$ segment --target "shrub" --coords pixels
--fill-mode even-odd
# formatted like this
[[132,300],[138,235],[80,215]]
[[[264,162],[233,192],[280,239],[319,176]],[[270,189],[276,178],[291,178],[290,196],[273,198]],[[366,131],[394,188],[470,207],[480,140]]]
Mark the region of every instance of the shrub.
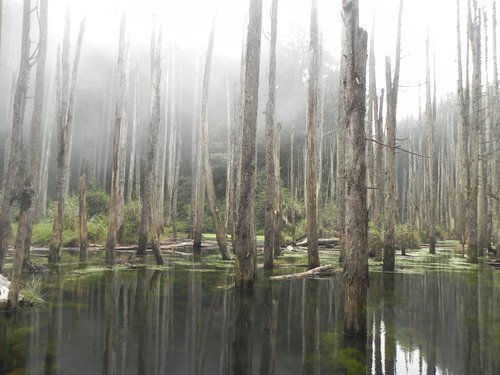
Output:
[[380,258],[383,253],[384,246],[383,237],[382,231],[375,225],[375,223],[370,221],[368,231],[368,253],[370,257]]
[[52,238],[52,223],[48,221],[44,221],[33,225],[32,237],[31,239],[33,245],[48,245]]
[[396,227],[396,234],[395,232],[396,242],[397,246],[401,248],[402,250],[407,249],[412,249],[418,247],[419,243],[419,236],[418,232],[414,227],[409,224],[401,224]]
[[142,206],[139,201],[131,201],[125,205],[124,212],[124,223],[123,221],[124,229],[124,240],[128,243],[133,243],[137,242],[138,234],[141,221],[141,212]]

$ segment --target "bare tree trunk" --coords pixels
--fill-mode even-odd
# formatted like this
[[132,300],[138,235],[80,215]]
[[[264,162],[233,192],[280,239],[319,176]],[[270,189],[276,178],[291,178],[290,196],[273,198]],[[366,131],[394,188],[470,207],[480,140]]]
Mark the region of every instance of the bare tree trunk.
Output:
[[217,242],[220,249],[223,260],[229,260],[230,258],[224,226],[220,216],[219,210],[217,206],[214,183],[210,158],[209,142],[208,119],[208,95],[210,80],[210,73],[213,49],[215,26],[215,13],[214,15],[209,40],[205,64],[202,88],[202,98],[201,115],[203,148],[202,152],[204,181],[206,189],[208,203],[216,233]]
[[460,113],[459,119],[460,123],[460,180],[459,187],[460,193],[459,206],[460,204],[459,224],[458,224],[461,242],[464,246],[466,239],[466,220],[468,209],[467,199],[469,188],[469,152],[468,148],[469,106],[468,95],[469,89],[467,85],[464,94],[463,81],[462,55],[461,48],[460,15],[460,0],[457,0],[457,66],[458,70],[457,89],[457,95],[459,103]]
[[176,156],[174,176],[174,185],[172,201],[172,214],[171,212],[172,220],[172,234],[174,239],[177,239],[177,216],[178,194],[178,187],[180,170],[182,147],[182,137],[181,128],[180,125],[177,131],[176,148],[177,146]]
[[126,29],[126,16],[124,12],[121,17],[119,39],[119,49],[117,67],[117,85],[114,132],[112,172],[111,195],[109,213],[109,217],[108,236],[106,246],[106,265],[113,266],[115,262],[115,250],[117,239],[117,233],[120,226],[121,218],[123,209],[121,201],[123,197],[123,192],[121,188],[122,172],[125,172],[122,168],[122,162],[125,157],[124,151],[122,145],[126,137],[125,124],[127,120],[125,108],[126,106],[127,78],[126,69],[126,43],[125,39]]
[[277,20],[278,0],[273,0],[271,7],[271,31],[270,48],[269,69],[268,74],[269,78],[268,91],[268,99],[265,113],[266,119],[266,190],[265,213],[265,227],[264,250],[264,269],[271,269],[274,267],[273,262],[275,235],[275,225],[277,225],[275,216],[276,200],[276,190],[275,167],[274,163],[275,159],[273,150],[275,145],[275,100],[276,92],[276,51],[277,29]]
[[[3,272],[4,261],[8,249],[11,232],[11,208],[15,195],[15,191],[22,151],[23,126],[30,73],[30,28],[31,0],[24,0],[23,7],[22,37],[20,67],[13,105],[13,113],[10,150],[8,166],[4,178],[5,182],[0,211],[0,272]],[[18,279],[18,285],[11,285],[11,290],[9,294],[9,305],[14,309],[17,305],[17,299],[20,286],[20,273],[22,268],[23,248],[16,252],[15,263],[20,261],[20,267],[14,266],[14,278]],[[31,203],[24,206],[30,208]],[[13,298],[10,297],[12,293]]]
[[[48,6],[47,0],[41,0],[39,6],[39,37],[37,61],[37,68],[35,89],[34,106],[30,130],[29,155],[27,177],[25,183],[26,186],[31,186],[35,192],[34,200],[36,201],[39,194],[39,184],[41,145],[41,134],[45,91],[44,93],[45,72],[47,49]],[[29,263],[32,229],[35,211],[34,205],[30,205],[28,212],[20,211],[20,225],[18,227],[18,238],[15,244],[23,244],[24,248],[24,257],[23,264],[25,265]],[[21,234],[25,238],[19,238]]]
[[429,39],[427,39],[426,48],[426,100],[425,117],[427,137],[427,150],[429,157],[426,170],[427,174],[426,195],[426,202],[428,202],[427,211],[427,230],[429,245],[429,254],[435,254],[436,236],[435,237],[436,209],[436,181],[437,177],[436,173],[436,153],[434,128],[435,124],[435,116],[432,104],[431,103],[431,81],[429,57]]
[[83,266],[86,263],[88,255],[88,238],[87,215],[87,205],[86,201],[87,197],[86,188],[86,175],[81,175],[79,182],[79,227],[80,249],[80,262]]
[[[494,150],[498,150],[500,147],[500,127],[498,126],[499,116],[499,102],[498,104],[499,94],[498,68],[497,61],[497,37],[496,30],[497,26],[496,11],[496,3],[494,0],[492,13],[493,45],[493,86],[494,94],[492,101],[494,106],[492,110],[493,116],[492,123],[496,125],[496,129],[492,130],[492,136],[495,141],[493,145]],[[493,200],[493,204],[492,211],[493,215],[492,232],[495,244],[495,247],[498,252],[500,237],[500,199],[494,199]],[[493,188],[493,192],[497,198],[500,198],[500,185],[497,181],[500,181],[500,154],[498,151],[494,157],[493,156],[492,177],[496,183]]]
[[295,247],[296,241],[296,227],[295,204],[296,197],[295,190],[295,155],[294,151],[295,147],[295,130],[296,129],[292,128],[291,137],[290,144],[291,142],[290,151],[290,180],[289,185],[292,198],[291,210],[290,214],[291,216],[290,222],[291,220],[291,231],[292,243]]
[[348,124],[347,133],[346,174],[346,211],[345,224],[346,234],[344,268],[344,332],[349,335],[360,336],[366,336],[367,332],[366,310],[367,300],[368,275],[367,239],[368,217],[366,202],[365,129],[365,112],[367,41],[367,33],[359,27],[359,2],[355,0],[350,3],[343,1],[343,9],[345,22],[346,44],[345,57],[346,79],[342,87],[344,91],[346,120]]
[[136,198],[137,191],[134,194],[134,188],[135,168],[140,168],[140,166],[136,164],[137,155],[137,127],[139,123],[138,102],[138,95],[139,73],[139,68],[137,65],[135,74],[134,95],[134,101],[132,113],[132,124],[130,148],[130,159],[129,164],[127,185],[126,194],[126,202],[130,202],[131,200]]
[[310,56],[310,60],[308,98],[307,137],[307,183],[306,181],[307,193],[307,240],[308,258],[308,269],[317,268],[320,264],[318,251],[317,200],[316,188],[317,180],[317,162],[316,158],[318,118],[318,76],[319,72],[318,35],[317,8],[317,0],[312,0],[310,31],[310,44],[309,48]]
[[235,247],[237,256],[236,269],[236,287],[246,290],[252,287],[255,276],[256,257],[255,228],[256,164],[256,137],[259,81],[262,14],[262,0],[251,0],[249,10],[249,21],[247,35],[245,79],[245,89],[243,115],[241,166],[239,173],[240,186],[237,198],[238,199]]
[[472,52],[472,63],[473,67],[472,80],[472,116],[471,120],[470,169],[470,188],[468,194],[468,207],[467,224],[468,230],[467,253],[469,262],[473,263],[477,263],[478,251],[478,231],[477,227],[478,219],[478,189],[479,177],[478,173],[479,163],[479,146],[481,115],[481,110],[480,106],[481,100],[481,61],[480,18],[476,5],[474,11],[474,21],[471,17],[470,6],[469,11],[468,31]]
[[274,195],[275,196],[274,207],[274,257],[281,256],[281,237],[283,218],[282,219],[281,196],[280,188],[281,184],[281,170],[280,161],[281,147],[280,138],[282,123],[280,122],[276,124],[274,135],[274,153],[273,151],[274,165],[275,192]]
[[233,178],[232,173],[233,155],[232,151],[233,147],[232,138],[232,128],[231,124],[232,120],[231,113],[231,106],[230,93],[229,82],[226,76],[226,119],[227,123],[226,136],[226,178],[225,201],[224,227],[227,234],[228,230],[230,216],[231,204],[233,199],[232,194],[233,196]]
[[160,91],[162,70],[161,65],[161,33],[157,40],[155,28],[153,27],[151,38],[151,105],[147,161],[144,183],[143,196],[143,201],[139,234],[137,255],[143,257],[146,255],[149,230],[153,235],[152,243],[153,250],[157,264],[164,264],[158,243],[157,224],[157,218],[158,213],[153,210],[154,204],[157,197],[155,193],[156,180],[155,175],[158,152],[158,136],[160,119],[161,93]]
[[391,66],[390,59],[386,56],[386,73],[387,105],[386,125],[387,139],[386,143],[388,146],[386,149],[386,165],[385,194],[386,198],[385,217],[384,244],[384,252],[383,267],[384,271],[394,271],[395,265],[395,231],[397,211],[396,178],[396,162],[395,158],[396,136],[396,117],[397,103],[399,84],[401,45],[401,26],[402,18],[403,0],[400,0],[398,22],[394,77],[391,79]]
[[69,80],[69,61],[70,15],[69,8],[67,8],[66,15],[65,28],[61,61],[62,76],[60,80],[59,88],[60,96],[58,114],[58,138],[57,171],[56,190],[57,210],[53,223],[53,234],[51,244],[49,250],[49,263],[58,263],[60,259],[60,249],[62,245],[64,206],[65,208],[65,195],[69,173],[70,148],[69,145],[72,133],[73,111],[75,101],[79,62],[85,27],[85,18],[81,21],[74,60],[71,81],[71,86]]

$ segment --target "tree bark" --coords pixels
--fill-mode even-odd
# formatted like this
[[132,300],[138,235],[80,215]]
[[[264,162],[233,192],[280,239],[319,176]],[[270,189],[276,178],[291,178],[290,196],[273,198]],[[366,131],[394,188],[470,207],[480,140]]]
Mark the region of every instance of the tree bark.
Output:
[[[44,93],[45,73],[47,50],[48,8],[48,0],[41,0],[39,4],[39,36],[37,60],[37,68],[35,90],[34,105],[30,131],[30,135],[28,167],[26,185],[33,186],[35,193],[34,201],[38,200],[39,194],[39,184],[41,145],[41,133],[45,91]],[[23,224],[18,226],[18,238],[15,243],[24,244],[24,257],[23,264],[26,265],[29,261],[32,229],[35,211],[35,205],[31,204],[28,212],[20,211],[20,223]],[[19,235],[24,235],[24,238],[19,238]],[[21,226],[26,224],[26,228]]]
[[395,232],[397,209],[396,205],[397,201],[396,190],[396,161],[395,157],[396,137],[396,117],[399,82],[400,66],[401,44],[401,30],[402,18],[403,0],[400,0],[398,20],[398,26],[396,47],[395,66],[394,77],[391,79],[391,65],[389,57],[386,57],[386,91],[387,104],[386,127],[387,138],[386,143],[386,165],[385,194],[386,198],[385,217],[384,244],[384,248],[383,271],[394,271],[395,265],[395,244],[396,246]]
[[214,15],[209,40],[205,64],[202,88],[202,103],[201,110],[202,138],[203,148],[202,152],[203,164],[203,178],[206,189],[208,204],[212,217],[216,233],[217,242],[221,252],[222,260],[230,260],[225,229],[222,221],[220,215],[216,200],[215,189],[210,160],[209,140],[208,121],[208,95],[210,80],[210,72],[212,59],[215,28],[215,13]]
[[310,44],[309,48],[310,58],[308,97],[307,139],[307,180],[306,184],[307,190],[307,208],[306,213],[307,217],[308,257],[308,269],[317,268],[320,264],[318,249],[317,202],[316,186],[317,182],[317,154],[316,150],[317,146],[318,110],[318,76],[319,72],[318,35],[317,6],[317,0],[312,0],[310,31]]
[[87,205],[86,198],[87,200],[86,183],[86,175],[81,175],[79,182],[79,227],[80,249],[80,263],[85,266],[88,256],[88,237],[87,214]]
[[107,266],[113,266],[115,262],[115,250],[117,239],[117,233],[121,225],[123,208],[122,204],[123,192],[121,185],[122,175],[124,171],[122,167],[123,161],[125,154],[122,146],[126,137],[125,124],[127,120],[125,108],[126,106],[127,78],[126,69],[126,43],[125,39],[126,29],[126,16],[124,12],[121,16],[119,38],[119,49],[117,65],[117,86],[115,112],[115,117],[113,150],[111,194],[109,214],[108,236],[106,246],[106,258],[105,262]]
[[65,203],[65,196],[69,175],[70,147],[70,142],[72,131],[73,111],[76,93],[76,89],[78,73],[78,69],[85,27],[85,17],[81,22],[78,37],[74,60],[71,81],[71,86],[69,81],[70,15],[69,8],[67,8],[63,44],[63,51],[61,57],[61,75],[60,82],[57,89],[59,93],[58,119],[58,141],[57,164],[56,192],[57,208],[53,222],[53,234],[51,244],[49,250],[49,263],[58,263],[60,259],[60,249],[62,245],[63,235],[63,222]]
[[481,60],[480,19],[477,8],[474,9],[474,20],[472,20],[471,12],[469,7],[468,28],[468,34],[471,45],[473,70],[472,75],[472,94],[471,111],[472,115],[471,122],[470,165],[470,186],[468,194],[467,227],[468,227],[467,254],[469,262],[473,263],[477,263],[478,251],[478,230],[477,226],[478,220],[478,189],[479,177],[478,173],[479,165],[479,146],[481,114],[481,110],[480,106],[481,102]]
[[236,287],[243,290],[251,288],[255,277],[256,257],[255,228],[256,164],[256,138],[260,58],[262,11],[262,0],[251,0],[249,10],[249,21],[247,35],[245,79],[245,89],[243,115],[241,166],[239,173],[240,188],[238,194],[238,213],[237,217],[235,245],[237,257],[236,268]]
[[[30,73],[30,44],[31,0],[24,0],[23,7],[22,37],[20,67],[13,105],[13,113],[10,150],[8,165],[4,178],[5,182],[0,211],[0,272],[3,272],[4,261],[8,249],[11,232],[11,208],[15,195],[16,180],[17,180],[22,150],[23,126]],[[23,249],[21,247],[19,255],[16,250],[16,258],[20,258],[22,266]]]
[[366,312],[368,280],[367,234],[368,226],[368,217],[366,201],[365,126],[365,118],[366,106],[365,102],[366,86],[367,34],[363,29],[359,28],[359,2],[355,0],[350,3],[343,1],[343,8],[346,25],[346,79],[343,87],[346,106],[345,113],[348,122],[346,151],[346,207],[345,228],[346,232],[344,270],[344,332],[349,335],[360,336],[366,336],[367,332]]
[[274,148],[275,146],[275,118],[276,74],[276,57],[277,23],[278,0],[273,0],[271,6],[271,34],[270,45],[268,93],[268,98],[265,115],[266,127],[266,190],[265,213],[264,261],[264,268],[269,270],[273,268],[275,234],[276,218],[276,188]]

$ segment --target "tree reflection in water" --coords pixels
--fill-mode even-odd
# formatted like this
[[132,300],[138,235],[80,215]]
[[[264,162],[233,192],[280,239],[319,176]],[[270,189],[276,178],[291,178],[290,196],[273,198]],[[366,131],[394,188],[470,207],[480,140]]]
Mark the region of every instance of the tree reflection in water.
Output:
[[374,374],[431,374],[500,373],[500,331],[498,323],[500,282],[498,273],[490,272],[453,273],[436,271],[419,274],[392,274],[372,273],[369,294],[369,335],[366,341],[349,338],[342,333],[342,315],[341,274],[327,279],[271,282],[261,273],[252,294],[240,294],[234,290],[231,272],[206,270],[200,263],[182,267],[169,266],[161,270],[117,270],[63,280],[57,274],[48,276],[42,293],[48,301],[47,305],[0,316],[0,373],[24,372],[34,374],[329,374],[369,373]]

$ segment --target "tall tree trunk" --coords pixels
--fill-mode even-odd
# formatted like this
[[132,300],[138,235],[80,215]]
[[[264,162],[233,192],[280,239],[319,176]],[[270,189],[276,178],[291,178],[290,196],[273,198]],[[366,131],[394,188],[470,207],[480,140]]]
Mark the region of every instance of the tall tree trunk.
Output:
[[274,220],[274,256],[276,257],[281,255],[281,236],[283,219],[282,218],[281,195],[280,189],[281,183],[281,168],[280,161],[281,147],[280,138],[282,126],[281,121],[276,124],[274,135],[274,150],[273,154],[274,162],[274,174],[275,184],[274,182],[275,190],[274,211],[275,215]]
[[271,31],[270,48],[269,69],[268,98],[265,115],[266,127],[266,190],[265,213],[264,261],[264,269],[273,269],[273,262],[275,235],[275,225],[277,225],[275,216],[276,200],[276,186],[274,158],[275,134],[275,113],[276,79],[276,54],[277,32],[277,22],[278,0],[273,0],[271,6]]
[[365,113],[367,42],[367,33],[359,27],[359,2],[355,0],[349,3],[344,0],[343,7],[345,22],[346,45],[345,56],[346,79],[343,87],[346,106],[347,135],[346,170],[346,209],[345,226],[346,234],[344,268],[344,332],[350,335],[361,336],[366,336],[367,332],[366,310],[367,300],[368,276],[367,238],[368,218],[366,203],[365,129]]
[[475,2],[474,17],[474,21],[469,10],[468,32],[471,45],[473,73],[472,74],[472,97],[471,108],[472,116],[471,120],[470,167],[470,188],[468,194],[468,198],[467,225],[468,229],[467,252],[469,262],[473,263],[477,263],[478,251],[478,231],[477,227],[478,219],[478,189],[479,177],[478,173],[479,165],[479,146],[481,115],[481,62],[480,17],[478,12],[476,3]]
[[153,210],[154,204],[158,198],[156,192],[156,178],[155,174],[158,156],[158,136],[160,120],[161,100],[161,94],[160,90],[162,69],[161,64],[161,33],[157,40],[155,27],[153,27],[151,38],[151,107],[149,129],[149,136],[147,158],[142,203],[141,222],[139,232],[138,246],[137,255],[143,257],[146,255],[149,231],[151,231],[153,236],[152,240],[153,250],[157,264],[165,264],[161,254],[158,241],[157,224],[157,219],[158,213]]
[[[493,2],[492,19],[493,41],[493,87],[494,93],[492,102],[494,106],[492,110],[493,116],[492,122],[496,125],[496,129],[492,130],[492,135],[494,140],[493,149],[497,151],[500,147],[500,127],[498,126],[499,116],[499,110],[500,106],[498,102],[499,96],[498,66],[497,63],[497,37],[496,30],[497,26],[496,11],[496,1]],[[493,215],[492,231],[497,251],[500,240],[500,199],[494,199],[493,200],[493,205],[492,209]],[[497,182],[500,181],[500,153],[497,152],[493,159],[492,176],[497,183],[493,186],[493,192],[497,198],[500,198],[500,184]]]
[[436,187],[436,181],[437,177],[436,173],[436,158],[435,135],[434,127],[435,125],[435,117],[433,107],[431,101],[431,81],[429,57],[429,39],[427,39],[426,48],[426,101],[425,116],[427,139],[427,150],[429,157],[427,160],[427,166],[426,170],[427,174],[426,195],[426,202],[428,202],[427,211],[427,230],[429,245],[429,254],[435,254],[436,237],[435,233],[436,215],[436,196],[437,192]]
[[215,13],[214,15],[209,40],[205,64],[202,88],[202,96],[201,115],[203,148],[202,152],[204,181],[206,189],[208,203],[216,233],[217,242],[220,249],[223,260],[229,260],[230,258],[225,230],[219,211],[216,200],[215,189],[210,158],[209,142],[208,119],[208,95],[210,80],[210,72],[212,59],[215,27]]
[[49,250],[49,263],[58,263],[60,259],[60,250],[62,245],[64,208],[65,206],[65,196],[69,174],[70,148],[70,141],[72,132],[73,114],[78,73],[78,69],[85,27],[85,17],[81,22],[79,31],[72,72],[71,85],[69,81],[70,16],[69,7],[66,12],[65,30],[63,44],[63,50],[61,58],[61,75],[59,87],[60,96],[58,112],[58,138],[57,169],[56,190],[57,210],[53,222],[53,232],[52,239]]
[[[19,73],[14,97],[12,126],[9,159],[8,166],[4,178],[5,182],[0,211],[0,272],[3,272],[4,261],[8,249],[11,232],[11,208],[15,195],[15,191],[22,151],[23,126],[30,73],[30,44],[31,0],[24,0],[23,11],[21,55]],[[11,300],[10,304],[13,309],[17,306],[17,296],[18,292],[11,287],[11,292],[16,300]],[[16,250],[16,262],[20,260],[22,268],[23,249],[21,247],[19,255]],[[31,203],[25,207],[30,207]]]
[[137,155],[137,144],[138,140],[137,131],[137,127],[139,123],[138,102],[138,95],[139,73],[139,68],[137,65],[135,74],[134,95],[134,101],[132,113],[132,124],[130,146],[130,158],[128,172],[128,176],[126,192],[126,202],[130,202],[132,199],[136,199],[138,191],[134,191],[134,187],[135,169],[141,167],[136,163]]
[[85,266],[88,256],[88,237],[87,214],[87,205],[86,201],[87,197],[86,186],[86,175],[81,175],[79,182],[79,227],[80,249],[80,263]]
[[307,137],[307,180],[306,184],[307,190],[307,208],[306,212],[307,218],[307,235],[308,265],[309,269],[315,268],[319,266],[320,262],[318,250],[317,201],[316,186],[317,182],[317,154],[316,150],[317,146],[318,110],[318,86],[319,64],[318,41],[317,1],[318,0],[312,0],[310,28],[310,46],[309,44],[310,60],[308,98]]
[[122,146],[126,137],[125,124],[127,120],[125,111],[126,105],[127,80],[126,65],[126,16],[124,12],[121,16],[119,38],[119,49],[117,65],[117,86],[115,112],[115,117],[113,149],[111,195],[109,213],[109,217],[108,236],[106,244],[106,265],[113,266],[115,262],[115,250],[117,239],[117,233],[120,226],[123,208],[122,204],[123,192],[121,185],[124,168],[122,168],[123,161],[126,156]]
[[262,13],[262,0],[250,0],[249,15],[249,20],[247,36],[245,76],[245,89],[243,115],[241,166],[239,173],[240,186],[237,198],[238,199],[235,247],[237,256],[236,269],[236,287],[246,290],[252,287],[255,276],[256,258],[255,226],[256,166],[256,138],[260,60]]
[[386,88],[387,92],[386,96],[387,100],[386,130],[387,134],[386,163],[385,196],[386,196],[385,219],[384,242],[384,252],[383,267],[384,271],[394,271],[395,265],[395,231],[397,211],[396,178],[396,161],[395,157],[396,137],[396,117],[399,82],[400,66],[401,44],[401,32],[402,18],[403,0],[400,0],[398,20],[398,26],[396,46],[395,66],[394,77],[391,79],[391,66],[390,59],[386,56]]
[[[25,185],[33,188],[35,192],[34,200],[36,201],[39,194],[39,184],[41,145],[41,134],[45,91],[44,93],[45,71],[47,52],[48,5],[48,0],[41,0],[39,4],[39,37],[37,61],[37,68],[35,89],[34,106],[30,130],[29,156],[28,163],[28,168]],[[21,225],[18,226],[18,238],[15,243],[24,248],[24,256],[23,265],[28,264],[31,244],[31,238],[35,209],[34,205],[30,205],[28,211],[20,211],[19,216]]]
[[463,75],[462,60],[461,43],[460,20],[460,0],[457,0],[457,66],[458,70],[457,87],[457,94],[459,105],[460,114],[459,118],[460,128],[460,167],[459,190],[460,198],[459,200],[460,210],[458,218],[460,223],[458,224],[461,243],[463,247],[466,240],[466,220],[468,209],[467,199],[469,188],[469,163],[468,134],[469,120],[468,85],[464,93],[463,83]]

